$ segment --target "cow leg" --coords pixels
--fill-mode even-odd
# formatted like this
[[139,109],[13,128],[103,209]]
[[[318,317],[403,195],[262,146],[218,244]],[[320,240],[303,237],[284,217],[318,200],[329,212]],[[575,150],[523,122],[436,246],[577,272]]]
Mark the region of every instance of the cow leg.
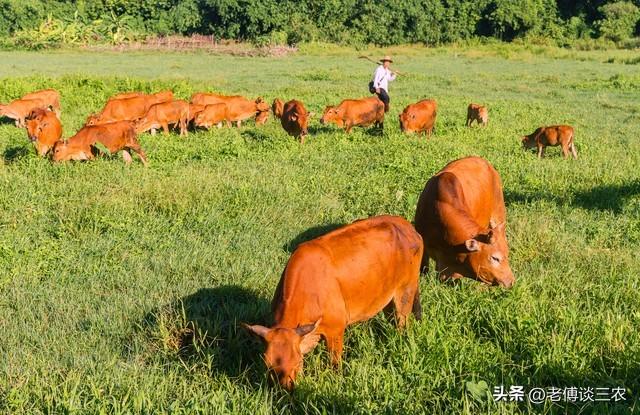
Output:
[[353,127],[351,123],[347,122],[345,125],[345,131],[347,134],[351,132],[352,127]]
[[340,327],[331,333],[327,333],[324,335],[326,344],[331,357],[331,362],[334,367],[340,366],[343,349],[343,345],[344,327]]
[[240,128],[241,126],[241,120],[238,120],[237,123],[237,127]]
[[544,157],[544,146],[540,145],[538,147],[538,158],[540,159]]
[[122,151],[122,155],[124,162],[128,165],[132,162],[132,158],[130,153],[125,149],[123,150]]
[[135,152],[140,159],[144,166],[147,167],[148,163],[147,162],[146,156],[144,152],[139,144],[132,144],[134,145],[130,145],[129,149]]
[[569,154],[569,150],[568,145],[562,145],[561,150],[562,148],[563,158],[566,160]]
[[571,151],[574,158],[575,159],[577,160],[578,158],[577,151],[574,143],[572,142],[570,146]]
[[157,129],[153,128],[151,130],[151,135],[154,136],[156,135],[156,130]]
[[300,144],[303,145],[305,140],[305,136],[303,135],[301,135],[300,138]]
[[406,325],[407,316],[412,312],[417,289],[417,280],[412,286],[405,287],[395,293],[393,300],[396,316],[396,323],[399,330],[402,330]]
[[170,130],[169,127],[168,123],[162,123],[162,127],[164,135],[169,135]]

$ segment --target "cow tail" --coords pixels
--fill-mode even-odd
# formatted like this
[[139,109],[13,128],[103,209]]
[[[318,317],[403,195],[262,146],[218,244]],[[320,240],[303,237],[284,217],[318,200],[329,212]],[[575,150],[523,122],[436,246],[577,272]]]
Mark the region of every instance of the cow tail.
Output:
[[419,281],[415,292],[414,297],[412,308],[412,312],[416,320],[420,321],[422,318],[422,310],[420,298],[420,290]]

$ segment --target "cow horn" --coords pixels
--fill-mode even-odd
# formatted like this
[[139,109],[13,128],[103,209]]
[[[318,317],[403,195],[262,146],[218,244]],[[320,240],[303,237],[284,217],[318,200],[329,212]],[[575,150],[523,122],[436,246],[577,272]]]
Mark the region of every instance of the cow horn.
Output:
[[314,323],[308,324],[302,326],[298,326],[295,330],[298,335],[302,337],[303,337],[311,333],[316,330],[322,319],[322,318],[317,319]]

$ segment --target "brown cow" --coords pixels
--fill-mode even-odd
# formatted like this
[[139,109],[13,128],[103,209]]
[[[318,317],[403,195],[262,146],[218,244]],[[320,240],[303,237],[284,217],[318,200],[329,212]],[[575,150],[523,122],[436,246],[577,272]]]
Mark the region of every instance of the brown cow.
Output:
[[210,128],[214,125],[217,125],[219,129],[222,125],[222,121],[226,121],[227,126],[231,125],[227,117],[227,105],[224,103],[206,105],[203,110],[198,113],[195,117],[194,122],[195,127]]
[[434,258],[441,280],[458,279],[465,276],[487,284],[511,287],[515,280],[509,264],[509,250],[505,232],[506,222],[506,214],[500,177],[490,163],[480,157],[467,157],[450,163],[428,181],[419,199],[415,217],[415,228],[422,236],[424,243],[423,267],[428,270],[429,257]]
[[353,126],[361,126],[365,127],[375,123],[378,128],[383,129],[385,111],[383,102],[376,97],[370,97],[361,99],[343,100],[338,106],[327,106],[320,121],[321,124],[332,122],[349,133]]
[[16,127],[24,129],[26,117],[35,110],[40,109],[47,109],[51,106],[46,102],[40,99],[17,99],[5,105],[0,104],[0,117],[6,117],[15,120]]
[[59,92],[53,89],[47,89],[45,90],[36,91],[25,95],[20,99],[26,100],[29,99],[33,99],[40,100],[47,104],[51,110],[55,112],[57,117],[60,118],[61,112],[61,108],[60,101],[61,97]]
[[36,109],[26,119],[26,126],[28,137],[34,144],[37,154],[43,157],[51,150],[56,142],[59,141],[62,135],[62,126],[58,118],[54,112],[42,109]]
[[121,121],[92,126],[85,126],[75,135],[66,141],[59,141],[55,143],[53,150],[53,161],[84,160],[93,160],[99,151],[96,145],[98,143],[105,147],[111,153],[115,153],[121,150],[123,158],[128,165],[132,160],[129,150],[134,151],[139,157],[144,165],[147,165],[146,157],[137,140],[134,123],[129,121]]
[[521,137],[522,144],[525,149],[530,148],[538,148],[538,158],[542,158],[544,155],[545,146],[561,146],[564,159],[568,157],[570,151],[575,160],[578,158],[574,140],[574,128],[568,125],[556,125],[554,126],[540,127],[533,132],[532,134]]
[[426,135],[430,137],[433,131],[437,113],[437,101],[430,99],[426,99],[407,106],[399,116],[401,130],[405,133],[423,132]]
[[189,117],[190,104],[182,99],[174,101],[156,104],[150,107],[146,114],[137,123],[136,129],[138,134],[152,129],[152,134],[155,134],[155,129],[162,128],[165,135],[169,135],[169,124],[175,124],[179,126],[181,136],[186,136]]
[[475,121],[479,125],[484,126],[488,126],[488,107],[484,106],[478,104],[470,103],[468,107],[466,126],[471,127],[472,122]]
[[189,106],[189,117],[188,122],[194,121],[195,117],[201,112],[205,109],[206,106],[204,105],[190,103]]
[[90,115],[86,121],[86,125],[95,125],[120,121],[134,121],[143,117],[147,112],[151,106],[160,103],[169,102],[173,100],[173,93],[170,91],[163,91],[155,94],[135,96],[130,98],[114,99],[109,100],[100,113]]
[[272,106],[274,114],[280,119],[283,129],[290,135],[301,140],[302,145],[308,132],[308,120],[313,114],[308,112],[301,101],[295,100],[291,100],[284,104],[277,98]]
[[334,365],[339,364],[342,356],[344,332],[347,326],[370,319],[388,305],[394,304],[397,326],[403,329],[412,310],[416,318],[420,319],[419,274],[423,248],[421,238],[410,223],[403,218],[395,216],[379,216],[373,218],[357,221],[318,238],[301,244],[290,257],[276,290],[272,305],[274,323],[271,328],[258,325],[243,326],[262,338],[266,344],[264,360],[269,370],[276,375],[280,384],[287,389],[292,389],[297,375],[302,370],[303,355],[311,351],[323,336]]
[[269,105],[260,97],[254,100],[248,99],[239,95],[233,96],[228,96],[211,93],[194,93],[191,98],[191,104],[208,105],[222,103],[227,104],[227,119],[231,122],[236,122],[238,127],[241,127],[241,122],[256,115],[256,125],[264,124],[267,121],[268,115],[263,113],[269,111]]
[[273,100],[272,107],[273,116],[279,119],[281,118],[284,110],[284,103],[281,99],[277,98]]

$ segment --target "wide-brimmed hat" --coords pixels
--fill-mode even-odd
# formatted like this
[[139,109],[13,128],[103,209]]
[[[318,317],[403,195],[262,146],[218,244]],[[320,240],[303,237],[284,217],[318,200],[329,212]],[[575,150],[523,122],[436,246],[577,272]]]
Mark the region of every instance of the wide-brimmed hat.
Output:
[[392,58],[388,55],[386,55],[379,61],[383,62],[388,61],[392,63],[393,62]]

